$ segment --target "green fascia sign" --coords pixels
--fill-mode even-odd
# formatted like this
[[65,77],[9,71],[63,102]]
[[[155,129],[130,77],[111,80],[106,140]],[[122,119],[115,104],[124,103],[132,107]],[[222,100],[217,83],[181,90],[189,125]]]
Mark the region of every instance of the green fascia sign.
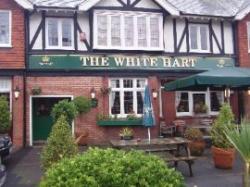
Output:
[[226,58],[204,57],[179,57],[159,56],[155,56],[137,55],[133,56],[117,55],[96,55],[91,55],[31,55],[29,58],[29,69],[38,70],[89,70],[113,70],[124,69],[147,70],[198,70],[215,69],[223,67],[231,67],[235,66],[235,60],[232,58]]

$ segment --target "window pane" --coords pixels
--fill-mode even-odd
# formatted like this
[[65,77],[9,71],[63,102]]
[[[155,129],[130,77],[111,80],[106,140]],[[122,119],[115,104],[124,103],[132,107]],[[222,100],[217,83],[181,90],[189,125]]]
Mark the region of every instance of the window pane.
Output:
[[72,22],[69,20],[63,20],[62,23],[62,45],[66,47],[71,46],[72,46],[72,34],[73,36],[72,29]]
[[98,45],[108,46],[107,45],[107,16],[102,15],[98,15],[97,17],[98,33]]
[[131,79],[127,79],[123,80],[123,82],[124,88],[133,88],[133,80]]
[[133,108],[133,92],[124,92],[124,108],[125,114],[134,113]]
[[137,92],[137,114],[142,114],[143,112],[143,104],[144,92]]
[[48,22],[48,38],[49,46],[57,46],[59,45],[58,40],[58,20],[54,19],[49,19]]
[[134,31],[133,33],[134,29],[133,18],[132,16],[130,17],[126,17],[124,18],[125,30],[124,34],[125,36],[125,45],[126,47],[130,47],[134,45]]
[[201,49],[203,50],[207,50],[208,48],[208,39],[207,41],[208,37],[207,28],[206,26],[201,26],[200,29],[201,43]]
[[159,27],[159,18],[155,17],[156,18],[152,18],[150,19],[150,23],[151,39],[151,47],[159,47],[160,34]]
[[119,79],[115,80],[111,80],[111,88],[120,88],[120,83]]
[[9,38],[10,33],[9,28],[10,21],[9,18],[9,12],[0,12],[0,44],[6,44],[10,43]]
[[181,92],[183,93],[177,94],[176,103],[177,103],[176,107],[177,105],[177,112],[189,112],[189,104],[188,93],[186,92]]
[[111,45],[114,46],[120,46],[121,44],[121,27],[120,22],[121,24],[120,17],[121,16],[112,16],[111,19]]
[[137,88],[145,88],[145,80],[142,79],[140,80],[141,79],[137,80]]
[[112,92],[111,95],[111,114],[120,114],[120,92]]
[[194,113],[206,113],[207,111],[207,106],[205,100],[205,94],[201,94],[203,93],[199,94],[193,94],[193,109]]
[[197,38],[198,36],[197,31],[197,27],[195,26],[190,26],[190,39],[191,49],[198,49]]
[[146,17],[140,17],[137,19],[138,29],[138,46],[141,47],[147,47],[147,39],[146,34],[147,36],[146,21]]
[[214,112],[218,112],[221,106],[223,100],[223,96],[221,92],[211,92],[210,95],[210,101],[211,111]]

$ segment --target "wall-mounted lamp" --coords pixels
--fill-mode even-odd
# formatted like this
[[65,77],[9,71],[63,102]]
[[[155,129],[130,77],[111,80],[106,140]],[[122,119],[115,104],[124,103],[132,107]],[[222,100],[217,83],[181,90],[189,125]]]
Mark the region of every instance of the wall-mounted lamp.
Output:
[[248,88],[248,95],[250,95],[250,88]]
[[152,95],[155,100],[158,96],[158,91],[156,89],[152,89]]
[[16,86],[16,88],[14,90],[14,95],[15,99],[18,99],[20,95],[20,90],[18,86]]
[[91,99],[95,99],[96,97],[96,92],[94,88],[92,88],[90,92]]

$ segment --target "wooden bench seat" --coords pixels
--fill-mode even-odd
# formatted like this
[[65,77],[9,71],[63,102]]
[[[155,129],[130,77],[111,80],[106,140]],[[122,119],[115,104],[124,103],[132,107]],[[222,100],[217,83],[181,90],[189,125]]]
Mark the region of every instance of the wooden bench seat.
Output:
[[175,151],[178,149],[174,147],[170,148],[158,148],[146,149],[142,150],[148,153],[153,152],[168,152]]
[[166,162],[174,162],[174,167],[177,168],[178,166],[178,162],[183,161],[187,163],[189,168],[190,177],[194,176],[193,175],[192,168],[192,164],[193,164],[195,159],[197,159],[196,157],[190,156],[180,156],[176,157],[173,155],[168,154],[164,159]]

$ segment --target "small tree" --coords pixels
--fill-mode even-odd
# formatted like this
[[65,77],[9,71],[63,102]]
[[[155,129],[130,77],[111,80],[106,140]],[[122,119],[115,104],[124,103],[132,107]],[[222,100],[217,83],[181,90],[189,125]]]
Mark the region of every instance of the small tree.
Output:
[[73,100],[73,101],[75,105],[78,112],[78,113],[82,114],[84,113],[88,113],[90,111],[91,107],[91,100],[85,97],[81,96],[77,97]]
[[228,148],[232,148],[233,146],[229,140],[227,138],[224,132],[225,128],[227,128],[232,129],[233,127],[234,116],[230,106],[228,103],[224,103],[220,109],[220,111],[218,117],[213,124],[211,132],[213,145],[219,148],[223,148],[227,149]]
[[9,130],[11,126],[10,119],[10,114],[7,98],[5,96],[1,96],[0,99],[0,133],[5,133],[9,131],[7,130]]
[[42,166],[43,169],[46,170],[52,165],[57,162],[66,157],[67,158],[71,157],[77,154],[78,150],[76,145],[72,136],[70,127],[66,120],[65,116],[60,116],[60,117],[54,125],[53,124],[52,130],[49,137],[47,141],[47,145],[43,148],[41,156]]
[[63,115],[65,116],[68,123],[71,124],[75,117],[76,117],[77,113],[77,109],[74,103],[70,101],[66,100],[63,100],[54,105],[53,109],[52,110],[51,114],[54,120],[55,123],[59,118],[62,114]]

